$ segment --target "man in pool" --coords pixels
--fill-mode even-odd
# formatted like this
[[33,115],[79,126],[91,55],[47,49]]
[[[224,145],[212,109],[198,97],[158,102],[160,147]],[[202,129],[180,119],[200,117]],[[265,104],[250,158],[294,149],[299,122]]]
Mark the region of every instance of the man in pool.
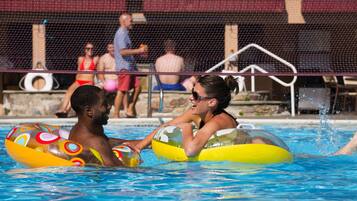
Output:
[[357,132],[356,132],[350,141],[343,147],[335,153],[333,154],[336,155],[349,155],[357,151]]
[[109,117],[109,113],[111,108],[111,104],[108,104],[105,92],[101,89],[95,86],[89,85],[84,85],[77,88],[74,92],[70,99],[71,105],[73,109],[76,113],[78,117],[78,121],[73,127],[70,132],[69,139],[82,145],[83,145],[84,149],[92,148],[99,152],[103,160],[103,166],[123,166],[122,162],[114,155],[111,148],[124,142],[129,142],[132,144],[136,144],[137,141],[133,140],[131,141],[120,139],[109,138],[105,135],[103,125],[107,124]]

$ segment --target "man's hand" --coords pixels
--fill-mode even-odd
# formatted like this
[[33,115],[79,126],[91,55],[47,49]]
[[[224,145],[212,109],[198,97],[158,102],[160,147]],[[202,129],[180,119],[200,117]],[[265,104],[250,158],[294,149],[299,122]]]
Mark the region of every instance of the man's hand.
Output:
[[141,53],[140,52],[141,57],[146,58],[148,57],[148,53],[149,49],[148,51],[148,46],[144,44],[141,44],[139,48],[137,49],[139,49]]

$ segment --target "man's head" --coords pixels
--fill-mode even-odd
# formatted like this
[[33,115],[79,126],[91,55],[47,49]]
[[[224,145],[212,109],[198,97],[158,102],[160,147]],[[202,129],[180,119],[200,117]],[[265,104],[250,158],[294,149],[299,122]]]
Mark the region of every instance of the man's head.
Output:
[[173,40],[169,39],[164,42],[165,50],[166,52],[170,52],[174,53],[176,48],[176,44]]
[[124,13],[120,15],[119,20],[120,26],[125,28],[130,29],[132,28],[132,18],[131,14],[128,13]]
[[110,55],[114,57],[114,47],[113,43],[109,43],[107,46],[107,51]]
[[109,114],[111,106],[107,102],[105,95],[105,92],[101,89],[95,86],[89,85],[84,85],[77,88],[74,92],[71,97],[71,105],[74,111],[75,111],[79,118],[84,117],[90,118],[93,123],[99,125],[106,125],[109,118]]

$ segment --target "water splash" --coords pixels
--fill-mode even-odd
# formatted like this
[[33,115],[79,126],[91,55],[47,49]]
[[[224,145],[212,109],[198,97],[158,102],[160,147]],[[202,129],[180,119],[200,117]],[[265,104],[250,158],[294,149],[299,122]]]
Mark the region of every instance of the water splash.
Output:
[[320,154],[325,155],[329,154],[336,151],[339,147],[337,146],[340,144],[341,138],[342,137],[337,134],[337,131],[330,122],[329,116],[328,113],[330,109],[330,107],[329,102],[327,102],[321,101],[323,102],[318,101],[311,97],[309,97],[304,94],[303,94],[298,98],[300,99],[304,99],[302,100],[307,101],[310,106],[314,108],[318,108],[319,112],[319,127],[316,134],[315,142],[318,150]]
[[337,146],[340,144],[341,138],[342,137],[337,134],[337,131],[330,122],[329,116],[328,114],[330,107],[325,105],[320,104],[319,107],[319,112],[320,126],[317,132],[316,140],[316,144],[320,153],[321,154],[326,155],[336,151],[339,147]]

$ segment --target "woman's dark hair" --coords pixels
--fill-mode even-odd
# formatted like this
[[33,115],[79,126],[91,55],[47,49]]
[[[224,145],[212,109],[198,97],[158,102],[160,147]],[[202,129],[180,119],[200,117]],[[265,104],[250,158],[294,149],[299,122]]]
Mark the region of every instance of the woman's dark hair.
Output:
[[218,100],[218,104],[217,108],[215,112],[218,112],[224,109],[229,105],[231,98],[231,93],[234,89],[238,88],[238,84],[235,79],[231,76],[228,76],[224,79],[219,76],[213,75],[207,75],[199,77],[197,82],[204,88],[206,93],[208,97],[216,98]]
[[95,86],[89,85],[84,85],[79,87],[73,92],[73,93],[70,100],[71,104],[71,106],[76,113],[79,114],[83,114],[84,111],[86,106],[92,107],[98,103],[100,96],[99,94],[104,91],[99,88]]

